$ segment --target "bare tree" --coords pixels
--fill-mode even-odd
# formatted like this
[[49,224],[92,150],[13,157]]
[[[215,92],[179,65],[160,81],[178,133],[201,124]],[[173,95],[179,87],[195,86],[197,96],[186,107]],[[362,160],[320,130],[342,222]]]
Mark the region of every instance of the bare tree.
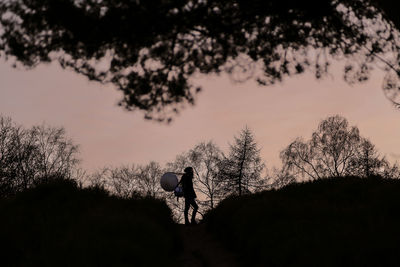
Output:
[[380,176],[384,178],[393,179],[400,179],[400,166],[396,163],[392,165],[387,161],[385,159],[383,163],[384,164],[381,173],[380,171]]
[[206,210],[213,209],[215,206],[221,199],[221,193],[223,183],[218,177],[220,172],[219,168],[221,165],[220,163],[223,157],[221,150],[211,141],[207,142],[202,142],[198,144],[192,149],[188,153],[188,158],[190,161],[190,165],[194,168],[198,178],[195,183],[196,187],[196,191],[200,192],[200,203],[203,207],[203,212]]
[[108,187],[108,181],[109,173],[110,169],[106,167],[99,169],[92,173],[84,177],[84,185],[90,187],[94,187],[104,189],[108,191],[110,191]]
[[262,161],[260,155],[260,149],[258,148],[253,135],[249,128],[245,127],[240,133],[239,137],[235,137],[235,143],[231,145],[229,154],[221,161],[220,170],[220,180],[224,183],[223,188],[225,194],[234,194],[241,195],[249,192],[254,191],[263,186],[263,181],[261,177],[261,174],[265,167],[265,165]]
[[77,166],[79,161],[77,158],[78,146],[73,144],[71,140],[67,138],[64,128],[55,128],[44,126],[36,126],[30,129],[26,129],[12,122],[11,118],[0,116],[0,192],[3,197],[28,188],[43,180],[53,177],[76,178],[77,172]]
[[165,196],[165,191],[161,188],[160,183],[160,178],[164,171],[159,163],[153,161],[148,164],[139,167],[138,182],[137,186],[140,193],[146,196],[163,199]]
[[[200,206],[199,214],[204,215],[206,211],[214,208],[216,204],[218,204],[221,199],[222,187],[223,183],[219,178],[219,171],[220,163],[223,157],[221,150],[211,141],[206,142],[201,142],[188,151],[177,156],[174,161],[167,164],[167,169],[177,173],[181,173],[185,167],[191,166],[195,171],[194,187],[197,195],[198,203]],[[173,198],[171,203],[177,212],[183,212],[183,207],[181,204],[173,203]]]
[[360,136],[359,129],[354,126],[350,127],[347,120],[339,115],[335,115],[321,121],[317,129],[312,135],[312,139],[306,142],[298,138],[282,151],[280,155],[283,164],[283,168],[287,171],[288,175],[292,175],[298,179],[314,180],[326,177],[341,177],[351,175],[366,177],[373,175],[382,175],[385,167],[387,170],[389,165],[383,157],[380,157],[374,145],[367,139]]
[[296,175],[300,175],[309,179],[318,179],[324,177],[337,177],[345,175],[349,173],[349,169],[350,161],[354,158],[357,153],[357,147],[360,140],[359,130],[355,127],[349,127],[346,119],[337,115],[323,120],[319,125],[317,131],[313,133],[310,141],[306,142],[299,138],[290,144],[286,149],[281,152],[280,156],[284,167],[291,171]]
[[6,196],[10,194],[14,191],[16,186],[15,181],[13,178],[16,174],[16,146],[17,142],[14,138],[19,137],[19,127],[13,124],[11,118],[7,117],[0,116],[0,192],[1,196]]
[[129,198],[135,195],[139,195],[137,183],[138,178],[140,171],[139,167],[132,164],[128,166],[123,166],[116,168],[110,169],[109,176],[108,185],[110,189],[111,193],[123,198]]
[[14,158],[12,166],[13,170],[13,178],[12,178],[15,188],[19,188],[17,191],[26,189],[39,181],[45,177],[44,175],[38,175],[40,172],[40,168],[37,167],[37,162],[40,155],[40,151],[38,148],[35,134],[30,130],[26,130],[19,126],[18,125],[15,129],[13,137],[13,145],[11,146],[13,150]]
[[374,145],[366,138],[362,138],[358,146],[357,155],[351,160],[349,168],[350,168],[350,173],[362,177],[378,176],[383,173],[383,169],[388,165],[384,158],[380,156]]
[[285,186],[292,183],[296,182],[296,177],[290,172],[285,168],[284,167],[280,169],[276,168],[273,168],[271,172],[267,174],[266,178],[265,179],[264,189],[277,189]]
[[136,196],[157,198],[164,199],[165,195],[160,185],[160,177],[162,176],[163,170],[159,164],[155,162],[151,162],[146,165],[136,165],[134,164],[117,167],[106,167],[98,170],[87,177],[86,182],[88,186],[103,188],[112,194],[124,198],[128,198]]
[[170,162],[169,161],[166,165],[168,171],[178,173],[182,173],[185,167],[186,167],[190,166],[192,162],[191,162],[187,152],[183,152],[175,157],[174,161]]
[[50,127],[43,125],[33,127],[28,133],[33,139],[36,150],[35,165],[37,172],[36,176],[41,177],[49,177],[53,175],[61,175],[65,177],[71,177],[72,171],[78,163],[79,161],[76,157],[78,150],[78,146],[73,144],[72,140],[68,139],[66,136],[65,129],[61,127],[60,128]]

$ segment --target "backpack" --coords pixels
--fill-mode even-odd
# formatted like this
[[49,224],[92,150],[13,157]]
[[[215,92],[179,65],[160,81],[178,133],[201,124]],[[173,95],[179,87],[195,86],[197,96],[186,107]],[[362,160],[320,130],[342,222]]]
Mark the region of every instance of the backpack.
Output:
[[179,198],[179,197],[183,197],[184,195],[183,191],[183,187],[181,186],[177,186],[174,190],[174,195]]

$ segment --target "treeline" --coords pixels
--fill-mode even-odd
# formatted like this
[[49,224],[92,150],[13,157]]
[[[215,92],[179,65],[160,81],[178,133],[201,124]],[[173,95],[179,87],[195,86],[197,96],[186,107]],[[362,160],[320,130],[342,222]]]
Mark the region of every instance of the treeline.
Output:
[[55,128],[42,125],[26,129],[12,122],[10,118],[0,117],[0,196],[7,197],[34,186],[44,180],[59,177],[76,180],[83,186],[100,188],[120,198],[145,197],[164,199],[174,212],[175,220],[180,220],[182,215],[183,201],[177,201],[173,195],[162,190],[159,183],[160,176],[167,171],[179,173],[187,166],[192,166],[195,171],[194,187],[198,195],[201,215],[213,208],[223,199],[231,195],[241,195],[284,186],[290,183],[333,177],[356,176],[362,177],[377,176],[385,178],[400,178],[400,170],[397,164],[391,165],[385,157],[381,156],[373,144],[366,138],[361,136],[357,127],[349,125],[345,118],[337,115],[322,120],[309,140],[298,138],[281,151],[282,167],[266,171],[266,167],[260,156],[260,150],[250,129],[246,127],[236,136],[230,146],[229,150],[225,153],[212,141],[199,143],[191,149],[179,155],[172,161],[163,166],[156,162],[140,165],[134,164],[116,167],[105,167],[88,175],[79,168],[78,147],[67,137],[64,128]]

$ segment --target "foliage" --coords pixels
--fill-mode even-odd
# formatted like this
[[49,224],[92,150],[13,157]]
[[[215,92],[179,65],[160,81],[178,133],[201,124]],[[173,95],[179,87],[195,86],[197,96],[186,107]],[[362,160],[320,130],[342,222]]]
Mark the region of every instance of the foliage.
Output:
[[398,195],[400,188],[400,181],[390,179],[345,177],[319,180],[302,184],[293,184],[278,190],[265,191],[260,193],[238,197],[233,197],[222,201],[218,207],[205,216],[205,222],[210,230],[217,236],[238,255],[243,266],[399,266],[399,228],[400,218],[397,211],[400,207],[400,202]]
[[174,257],[179,244],[176,238],[176,229],[171,218],[171,210],[161,201],[150,198],[136,199],[122,199],[110,196],[103,191],[93,188],[79,189],[74,181],[62,179],[52,179],[52,181],[41,184],[35,188],[18,194],[14,199],[0,200],[0,210],[2,217],[0,224],[0,236],[2,241],[0,245],[2,266],[168,266],[174,265]]
[[265,166],[260,157],[260,150],[255,142],[253,134],[250,129],[246,127],[240,133],[239,137],[234,137],[235,141],[233,145],[230,145],[230,150],[228,155],[220,162],[220,175],[219,179],[223,182],[223,190],[225,195],[235,194],[240,195],[256,190],[263,185],[263,181],[261,177],[261,174]]
[[319,78],[327,74],[331,60],[347,60],[344,72],[347,82],[364,81],[368,78],[373,67],[383,67],[387,73],[384,85],[385,92],[394,102],[397,98],[400,68],[399,41],[398,31],[391,21],[398,22],[390,0],[305,0],[301,1],[285,0],[246,0],[217,1],[199,0],[153,0],[149,1],[129,0],[48,0],[42,1],[20,0],[8,0],[0,2],[0,52],[27,67],[33,67],[41,63],[57,61],[65,68],[69,68],[93,80],[105,83],[111,83],[124,93],[120,104],[129,110],[143,110],[146,118],[168,120],[186,104],[193,104],[200,89],[191,79],[199,74],[212,74],[229,73],[234,80],[241,81],[253,78],[261,85],[270,85],[287,77],[309,71]]

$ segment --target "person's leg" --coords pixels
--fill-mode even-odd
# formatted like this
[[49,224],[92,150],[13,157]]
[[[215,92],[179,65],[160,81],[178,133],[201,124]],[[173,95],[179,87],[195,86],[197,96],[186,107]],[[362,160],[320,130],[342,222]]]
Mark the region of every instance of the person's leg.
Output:
[[185,225],[188,225],[189,224],[188,213],[190,206],[190,200],[187,198],[185,198],[185,204],[184,213]]
[[192,205],[193,209],[191,221],[192,224],[196,224],[196,219],[195,221],[196,214],[198,210],[198,206],[195,200],[196,199],[192,199],[190,204]]

